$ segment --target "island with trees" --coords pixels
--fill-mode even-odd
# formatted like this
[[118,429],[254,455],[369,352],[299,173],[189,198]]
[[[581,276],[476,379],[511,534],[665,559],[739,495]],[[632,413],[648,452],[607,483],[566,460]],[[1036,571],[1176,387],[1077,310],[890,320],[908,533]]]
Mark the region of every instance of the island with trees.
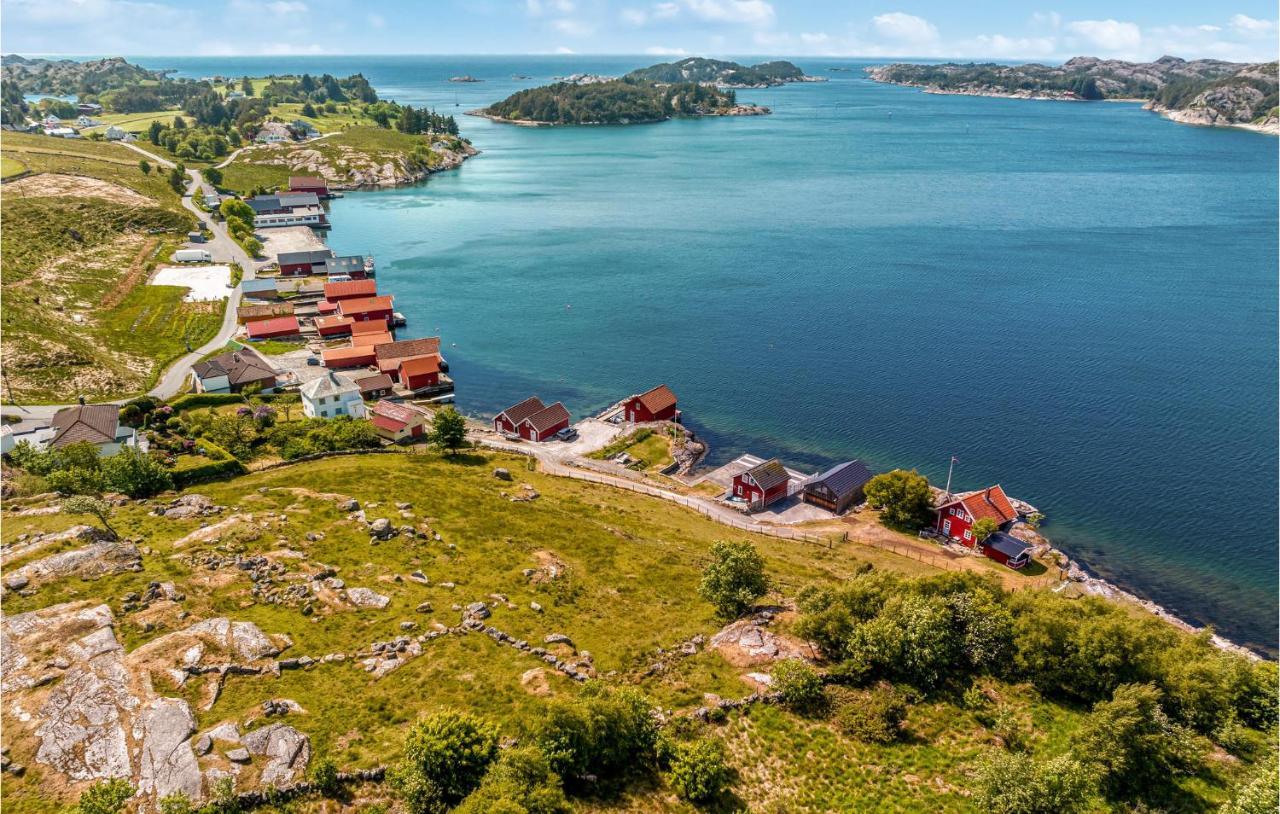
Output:
[[470,113],[498,121],[525,125],[620,124],[652,123],[682,117],[764,115],[771,111],[766,107],[738,102],[734,91],[691,82],[669,84],[626,78],[586,84],[564,82],[520,91],[486,108]]
[[662,63],[633,71],[624,78],[670,84],[692,82],[703,84],[712,84],[724,88],[762,88],[797,82],[822,82],[825,78],[808,76],[796,65],[788,61],[778,60],[747,66],[733,62],[697,57],[690,57],[671,63]]
[[917,87],[931,93],[1084,101],[1109,100],[1144,101],[1145,107],[1181,123],[1244,127],[1274,134],[1280,133],[1277,123],[1277,63],[1244,64],[1208,59],[1189,61],[1166,55],[1151,63],[1138,63],[1078,56],[1057,67],[1034,63],[1014,66],[993,63],[893,64],[866,68],[869,77],[875,81]]

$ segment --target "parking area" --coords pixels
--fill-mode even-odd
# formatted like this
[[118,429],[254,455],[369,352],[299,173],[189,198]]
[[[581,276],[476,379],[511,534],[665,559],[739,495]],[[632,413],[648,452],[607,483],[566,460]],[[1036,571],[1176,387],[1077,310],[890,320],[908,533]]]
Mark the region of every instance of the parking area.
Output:
[[189,302],[223,300],[228,299],[233,289],[230,286],[231,271],[228,265],[210,265],[208,266],[188,266],[162,267],[157,270],[149,282],[150,285],[180,286],[190,289],[183,299]]
[[596,418],[586,418],[572,425],[578,433],[578,437],[570,442],[555,442],[566,454],[577,455],[585,455],[600,449],[609,444],[627,430],[627,424],[615,424]]
[[326,244],[311,227],[301,226],[270,228],[257,230],[255,234],[263,244],[262,255],[274,259],[279,253],[317,250],[327,248]]

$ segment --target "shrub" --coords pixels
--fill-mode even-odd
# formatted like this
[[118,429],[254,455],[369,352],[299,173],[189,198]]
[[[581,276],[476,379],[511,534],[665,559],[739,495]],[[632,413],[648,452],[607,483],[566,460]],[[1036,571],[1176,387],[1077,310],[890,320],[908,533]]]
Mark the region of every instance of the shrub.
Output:
[[1265,761],[1257,767],[1251,778],[1238,788],[1234,795],[1220,810],[1220,814],[1273,814],[1280,809],[1280,778],[1272,761]]
[[179,412],[204,407],[218,406],[235,403],[242,403],[246,400],[242,395],[235,393],[194,393],[177,397],[169,403],[175,412]]
[[309,773],[310,781],[321,796],[334,797],[340,788],[336,764],[331,760],[326,758],[319,761],[313,765]]
[[423,718],[411,728],[405,740],[403,758],[393,771],[391,781],[413,814],[426,814],[439,810],[440,805],[455,805],[479,786],[486,771],[497,755],[498,734],[492,726],[466,713],[446,711]]
[[799,659],[787,659],[777,664],[771,672],[772,688],[781,694],[782,703],[794,711],[808,714],[818,711],[822,706],[825,699],[822,678],[809,664]]
[[102,499],[85,495],[77,495],[66,499],[61,506],[62,512],[69,514],[90,514],[97,518],[107,532],[113,537],[117,536],[115,530],[109,525],[109,519],[113,506]]
[[1087,769],[1070,756],[1061,756],[1045,761],[1024,753],[993,752],[982,761],[977,774],[975,801],[979,810],[997,814],[1072,814],[1088,810],[1093,790],[1093,780]]
[[764,572],[764,561],[754,547],[745,542],[716,541],[709,552],[713,560],[703,571],[698,593],[715,607],[718,614],[725,618],[736,618],[752,606],[756,600],[768,591],[768,580]]
[[571,809],[563,790],[560,777],[552,771],[545,755],[535,747],[525,746],[505,750],[487,772],[479,787],[454,810],[454,814],[489,814],[493,812],[511,812],[515,814],[567,814]]
[[555,771],[569,781],[590,774],[602,778],[617,778],[636,770],[652,767],[656,757],[658,730],[651,714],[649,703],[639,691],[631,688],[610,688],[593,682],[588,684],[577,698],[552,700],[543,710],[542,715],[530,726],[530,740],[540,747]]
[[881,744],[892,743],[900,738],[908,706],[903,696],[890,685],[883,683],[870,690],[854,693],[842,699],[835,713],[835,725],[842,733],[863,742]]
[[932,497],[927,479],[914,470],[909,471],[899,469],[877,475],[868,482],[864,490],[869,505],[881,511],[882,522],[888,527],[906,530],[914,530],[928,524],[933,516]]
[[697,803],[710,801],[719,796],[728,785],[730,778],[730,771],[725,761],[723,744],[718,739],[708,738],[689,744],[682,744],[676,747],[671,762],[669,779],[673,787],[681,798]]
[[1097,703],[1077,734],[1075,741],[1075,754],[1082,763],[1095,769],[1108,796],[1114,798],[1141,798],[1167,785],[1170,778],[1187,773],[1197,760],[1195,746],[1187,731],[1170,721],[1161,707],[1159,690],[1151,684],[1128,684],[1117,688],[1111,700]]
[[134,498],[147,498],[173,487],[173,480],[169,472],[155,459],[135,448],[126,447],[118,453],[103,460],[101,464],[102,484],[104,488],[116,491]]
[[113,778],[108,780],[98,782],[84,791],[79,798],[78,809],[81,814],[116,814],[123,810],[125,804],[133,795],[135,790],[128,782],[119,778]]
[[62,469],[49,473],[46,477],[46,481],[50,489],[64,495],[95,495],[101,492],[101,479],[99,471],[75,467],[70,469]]
[[160,814],[192,814],[195,810],[191,801],[185,793],[178,792],[162,798],[158,801]]

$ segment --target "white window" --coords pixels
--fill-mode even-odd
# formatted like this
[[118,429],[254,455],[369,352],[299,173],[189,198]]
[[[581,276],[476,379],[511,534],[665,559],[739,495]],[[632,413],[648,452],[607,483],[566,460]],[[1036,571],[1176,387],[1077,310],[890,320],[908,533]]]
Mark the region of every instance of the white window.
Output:
[[949,515],[954,516],[956,511],[954,507],[949,508]]
[[740,496],[742,496],[744,492],[742,484],[738,483],[736,487],[736,493]]
[[951,526],[951,519],[944,520],[942,529],[945,534],[949,534]]
[[971,530],[965,530],[963,537],[966,541],[972,539],[972,534]]

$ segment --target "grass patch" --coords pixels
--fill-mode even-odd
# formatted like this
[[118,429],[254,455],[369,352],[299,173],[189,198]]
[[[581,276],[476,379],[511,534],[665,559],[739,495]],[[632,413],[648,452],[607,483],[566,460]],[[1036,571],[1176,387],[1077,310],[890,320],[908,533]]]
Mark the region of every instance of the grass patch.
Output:
[[26,171],[27,167],[22,161],[6,156],[0,156],[0,177],[7,178],[14,176]]
[[671,464],[672,460],[670,439],[665,434],[646,427],[637,430],[612,442],[602,449],[592,453],[589,457],[601,460],[610,460],[624,452],[637,461],[628,465],[631,469],[651,471],[660,470]]

